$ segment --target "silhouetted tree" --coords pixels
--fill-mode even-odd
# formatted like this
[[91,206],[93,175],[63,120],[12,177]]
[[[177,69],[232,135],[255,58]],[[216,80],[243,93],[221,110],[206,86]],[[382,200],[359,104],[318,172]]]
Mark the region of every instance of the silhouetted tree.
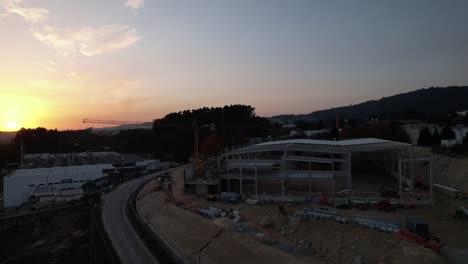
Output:
[[329,137],[334,138],[338,138],[339,136],[339,132],[338,128],[334,127],[330,129],[329,133]]
[[455,139],[455,136],[456,138],[454,131],[450,128],[452,127],[447,126],[445,127],[444,128],[441,133],[441,139]]
[[428,146],[432,145],[433,139],[432,140],[432,135],[428,127],[424,127],[422,130],[421,128],[418,139],[418,144],[424,146]]
[[468,126],[468,112],[467,112],[464,117],[463,120],[464,125],[467,126]]
[[323,122],[321,121],[316,121],[318,122],[312,121],[300,120],[295,122],[296,126],[296,128],[303,130],[319,130],[323,128]]

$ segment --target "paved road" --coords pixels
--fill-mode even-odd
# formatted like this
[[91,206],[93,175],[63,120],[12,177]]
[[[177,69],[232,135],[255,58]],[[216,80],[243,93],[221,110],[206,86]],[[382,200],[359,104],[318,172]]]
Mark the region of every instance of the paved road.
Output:
[[164,171],[158,173],[145,176],[125,183],[121,185],[115,190],[109,193],[104,197],[103,216],[103,221],[104,227],[117,252],[117,253],[124,264],[140,264],[159,263],[146,247],[141,239],[134,230],[126,214],[126,204],[130,194],[140,186],[144,182],[157,175],[166,172]]

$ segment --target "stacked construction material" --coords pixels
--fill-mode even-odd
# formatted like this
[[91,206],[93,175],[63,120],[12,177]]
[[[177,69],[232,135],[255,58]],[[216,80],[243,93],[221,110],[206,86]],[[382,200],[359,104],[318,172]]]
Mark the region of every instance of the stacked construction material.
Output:
[[235,202],[239,202],[237,201],[241,200],[241,196],[239,194],[230,192],[221,192],[220,199],[221,197],[221,201],[234,203]]
[[366,217],[362,216],[356,216],[352,218],[352,222],[360,226],[368,228],[385,232],[398,232],[400,228],[400,224],[392,221],[375,218]]
[[306,208],[306,209],[298,211],[296,211],[295,216],[300,217],[304,219],[311,220],[332,220],[336,221],[340,223],[345,223],[349,222],[347,217],[337,215],[336,212],[332,211],[326,211],[318,209],[314,209]]
[[232,210],[234,209],[227,210],[220,208],[213,207],[209,207],[207,208],[198,208],[194,209],[196,213],[197,212],[203,216],[208,218],[213,219],[221,217],[226,217],[236,222],[240,221],[240,214],[238,210]]
[[222,210],[214,207],[210,207],[206,208],[199,208],[198,211],[200,214],[211,219],[212,219],[223,216],[223,214]]
[[345,224],[350,222],[366,228],[372,229],[385,232],[398,232],[400,228],[400,224],[396,222],[387,220],[369,217],[361,216],[356,216],[351,218],[351,221],[348,217],[339,215],[334,211],[327,211],[319,209],[314,209],[307,208],[295,212],[294,216],[302,218],[308,220],[332,220],[341,223]]

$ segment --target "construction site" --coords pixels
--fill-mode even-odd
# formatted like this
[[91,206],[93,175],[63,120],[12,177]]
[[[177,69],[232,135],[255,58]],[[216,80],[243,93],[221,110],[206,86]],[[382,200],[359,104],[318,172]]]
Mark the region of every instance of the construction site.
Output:
[[323,140],[295,140],[273,141],[227,150],[215,158],[203,160],[194,159],[194,163],[177,168],[170,174],[158,177],[144,185],[135,198],[136,207],[139,217],[161,236],[180,259],[194,263],[251,263],[260,262],[283,263],[464,263],[468,253],[461,249],[468,248],[467,208],[466,181],[463,176],[452,175],[450,181],[446,175],[451,171],[460,174],[460,166],[466,166],[466,160],[454,161],[453,170],[447,170],[442,157],[434,157],[426,149],[416,148],[408,144],[379,139],[365,139],[335,141]]

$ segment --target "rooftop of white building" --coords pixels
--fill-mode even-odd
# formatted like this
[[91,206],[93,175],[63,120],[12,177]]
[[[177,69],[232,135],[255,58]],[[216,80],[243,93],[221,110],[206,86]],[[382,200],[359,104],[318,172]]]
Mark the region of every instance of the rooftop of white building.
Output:
[[271,141],[253,145],[231,151],[229,154],[236,154],[249,153],[263,151],[292,150],[326,152],[351,152],[368,151],[390,149],[396,149],[410,147],[410,144],[394,141],[375,138],[363,138],[361,139],[339,140],[327,140],[305,139],[295,139],[275,141]]
[[92,165],[71,166],[61,167],[40,168],[24,169],[20,169],[13,171],[5,177],[25,177],[39,175],[63,175],[81,173],[90,173],[98,171],[100,172],[104,169],[114,169],[114,166],[110,164],[96,164]]

